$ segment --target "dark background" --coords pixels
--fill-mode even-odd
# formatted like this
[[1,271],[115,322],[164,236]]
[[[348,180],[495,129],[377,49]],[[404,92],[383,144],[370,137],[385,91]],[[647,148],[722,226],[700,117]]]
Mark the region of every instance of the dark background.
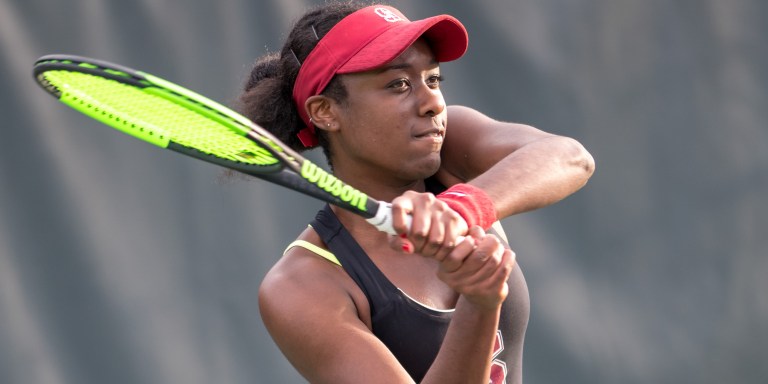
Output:
[[[443,66],[447,102],[469,105],[500,119],[526,123],[580,140],[596,158],[597,172],[584,190],[553,206],[507,219],[503,222],[531,288],[532,312],[526,345],[526,383],[768,383],[768,124],[768,2],[757,0],[502,0],[394,2],[412,19],[443,13],[455,14],[470,31],[470,48],[464,59]],[[1,383],[189,383],[289,383],[302,381],[272,343],[259,318],[256,295],[262,277],[321,204],[265,183],[222,178],[220,168],[156,148],[116,132],[59,104],[34,84],[31,63],[45,53],[71,53],[116,62],[164,77],[226,104],[233,100],[254,58],[279,49],[290,25],[312,1],[181,0],[0,0],[0,376]]]

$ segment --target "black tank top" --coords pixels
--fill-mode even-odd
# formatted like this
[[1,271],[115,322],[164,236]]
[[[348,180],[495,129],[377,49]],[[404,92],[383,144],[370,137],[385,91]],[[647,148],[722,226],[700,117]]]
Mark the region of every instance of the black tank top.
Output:
[[[371,311],[372,331],[389,349],[416,382],[421,381],[437,355],[453,314],[453,310],[440,310],[429,308],[410,298],[390,282],[343,226],[328,205],[327,206],[319,212],[311,225],[338,260],[344,269],[366,295]],[[520,268],[516,266],[509,279],[510,293],[502,306],[496,347],[489,384],[520,383],[522,379],[522,353],[524,337],[529,315],[529,300],[527,287]]]

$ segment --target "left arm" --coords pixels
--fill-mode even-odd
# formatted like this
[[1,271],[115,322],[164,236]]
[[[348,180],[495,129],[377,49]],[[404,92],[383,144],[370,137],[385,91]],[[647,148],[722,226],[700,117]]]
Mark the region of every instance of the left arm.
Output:
[[[449,187],[459,183],[467,183],[482,190],[492,200],[487,204],[490,215],[484,213],[476,217],[503,219],[509,216],[553,204],[572,194],[584,186],[594,170],[594,160],[584,147],[574,139],[547,133],[530,126],[498,121],[470,108],[451,105],[448,110],[447,132],[442,150],[442,164],[435,177],[444,185]],[[409,240],[393,237],[389,240],[393,249],[400,249],[405,242],[411,242],[414,252],[440,260],[453,248],[456,236],[466,233],[467,225],[461,218],[468,219],[466,215],[454,211],[457,207],[450,207],[432,195],[410,191],[392,201],[395,228],[400,233],[409,233]],[[414,215],[410,231],[406,226],[404,217],[409,214]]]
[[594,160],[587,150],[577,141],[567,137],[550,134],[526,125],[497,121],[471,108],[451,105],[448,110],[448,129],[442,151],[442,165],[436,176],[443,184],[449,186],[464,181],[485,191],[493,201],[499,219],[552,204],[565,198],[584,186],[594,170]]

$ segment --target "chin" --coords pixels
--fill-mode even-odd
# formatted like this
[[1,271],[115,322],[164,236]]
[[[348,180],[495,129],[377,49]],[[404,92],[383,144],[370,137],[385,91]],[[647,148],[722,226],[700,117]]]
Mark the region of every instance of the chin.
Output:
[[437,173],[441,165],[441,159],[438,152],[435,156],[431,156],[427,159],[422,162],[416,167],[416,171],[419,175],[415,178],[421,179],[425,179]]

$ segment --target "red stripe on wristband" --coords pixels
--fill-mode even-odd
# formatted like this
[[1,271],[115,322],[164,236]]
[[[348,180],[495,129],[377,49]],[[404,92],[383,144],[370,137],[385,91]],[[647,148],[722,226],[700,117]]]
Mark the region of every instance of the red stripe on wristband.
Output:
[[497,219],[494,204],[490,197],[481,189],[468,184],[456,184],[445,191],[437,195],[438,199],[447,203],[449,207],[461,215],[469,226],[478,225],[487,231]]

